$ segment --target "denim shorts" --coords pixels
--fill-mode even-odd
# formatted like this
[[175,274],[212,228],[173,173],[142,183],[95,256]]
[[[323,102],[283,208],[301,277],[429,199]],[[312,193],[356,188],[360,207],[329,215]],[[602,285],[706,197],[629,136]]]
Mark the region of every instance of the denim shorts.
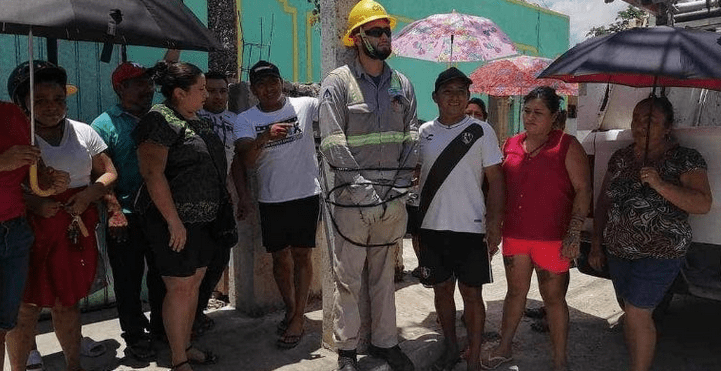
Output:
[[653,309],[659,304],[679,273],[683,262],[683,258],[671,259],[646,258],[630,260],[617,257],[609,254],[608,259],[609,270],[616,294],[626,302],[638,308],[645,309]]
[[15,326],[19,309],[28,272],[29,254],[34,238],[32,231],[25,217],[19,217],[0,223],[0,329],[9,330]]

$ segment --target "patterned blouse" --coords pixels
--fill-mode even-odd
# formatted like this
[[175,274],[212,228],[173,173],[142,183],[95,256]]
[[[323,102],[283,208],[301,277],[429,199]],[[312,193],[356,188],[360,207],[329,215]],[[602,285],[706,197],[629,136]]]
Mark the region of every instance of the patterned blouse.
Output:
[[[149,141],[169,148],[165,172],[176,208],[180,218],[185,223],[193,223],[210,222],[216,219],[220,203],[228,198],[225,186],[226,162],[223,144],[213,130],[211,122],[203,119],[189,121],[171,108],[163,104],[157,104],[141,119],[133,134],[137,144]],[[142,214],[152,203],[145,184],[140,190],[134,206]]]
[[[625,259],[637,259],[649,257],[667,259],[679,258],[684,256],[692,240],[692,232],[688,220],[688,213],[674,205],[650,187],[642,185],[639,174],[642,164],[635,159],[633,144],[615,152],[609,161],[608,170],[610,180],[606,194],[610,201],[608,220],[604,232],[604,239],[610,254]],[[698,169],[707,170],[706,162],[696,150],[676,145],[666,152],[663,158],[654,164],[662,180],[677,185],[681,185],[680,176],[684,173]]]

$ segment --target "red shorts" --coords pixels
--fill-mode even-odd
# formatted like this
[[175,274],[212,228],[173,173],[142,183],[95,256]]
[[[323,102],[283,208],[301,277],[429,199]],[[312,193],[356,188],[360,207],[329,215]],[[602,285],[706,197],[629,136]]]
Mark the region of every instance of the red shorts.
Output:
[[529,256],[534,264],[542,269],[555,273],[565,273],[569,271],[570,267],[570,261],[561,255],[562,241],[545,241],[527,240],[503,237],[502,252],[504,256],[525,255]]

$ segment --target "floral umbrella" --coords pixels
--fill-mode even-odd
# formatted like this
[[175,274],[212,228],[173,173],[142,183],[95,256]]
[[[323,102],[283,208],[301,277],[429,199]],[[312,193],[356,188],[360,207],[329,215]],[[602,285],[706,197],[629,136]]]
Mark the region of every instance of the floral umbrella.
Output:
[[491,60],[517,54],[517,50],[509,37],[493,22],[486,18],[454,12],[447,14],[436,14],[414,22],[405,27],[397,34],[393,36],[392,47],[396,55],[412,58],[446,63],[481,61]]
[[535,78],[539,73],[551,64],[552,60],[547,58],[528,56],[519,56],[490,62],[473,71],[469,76],[473,81],[470,92],[481,93],[497,96],[525,95],[538,86],[550,86],[556,89],[557,93],[565,95],[578,95],[578,85],[554,79],[541,79]]

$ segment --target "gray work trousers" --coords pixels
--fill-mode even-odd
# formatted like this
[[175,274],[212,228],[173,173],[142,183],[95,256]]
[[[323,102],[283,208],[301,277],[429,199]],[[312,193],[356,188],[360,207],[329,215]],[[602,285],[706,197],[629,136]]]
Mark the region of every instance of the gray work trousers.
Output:
[[[377,347],[386,348],[394,346],[398,343],[397,337],[394,276],[395,260],[394,245],[379,247],[362,247],[349,242],[336,231],[334,238],[335,246],[333,257],[336,288],[334,295],[334,338],[337,348],[341,350],[353,350],[358,346],[361,317],[359,309],[359,301],[363,268],[368,263],[368,288],[370,301],[371,331],[371,343]],[[358,208],[335,207],[334,214],[337,227],[343,235],[354,241],[370,244],[390,243],[403,237],[406,229],[407,217],[404,203],[398,199],[388,203],[386,211],[381,220],[369,225],[362,218]]]

